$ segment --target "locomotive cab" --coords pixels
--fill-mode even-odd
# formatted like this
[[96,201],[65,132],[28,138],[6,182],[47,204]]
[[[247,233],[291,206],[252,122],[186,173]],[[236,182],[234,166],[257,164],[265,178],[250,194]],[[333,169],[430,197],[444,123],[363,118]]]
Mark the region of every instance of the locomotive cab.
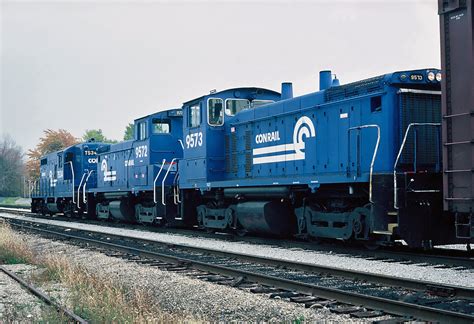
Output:
[[239,119],[240,113],[246,111],[251,113],[259,107],[280,100],[280,93],[269,90],[258,88],[235,88],[203,96],[187,102],[183,104],[183,111],[184,117],[183,124],[184,152],[183,159],[180,163],[180,178],[186,180],[179,185],[185,188],[191,187],[206,190],[208,182],[225,180],[227,176],[226,171],[226,156],[229,152],[229,145],[236,145],[229,142],[226,135],[230,129],[230,123]]

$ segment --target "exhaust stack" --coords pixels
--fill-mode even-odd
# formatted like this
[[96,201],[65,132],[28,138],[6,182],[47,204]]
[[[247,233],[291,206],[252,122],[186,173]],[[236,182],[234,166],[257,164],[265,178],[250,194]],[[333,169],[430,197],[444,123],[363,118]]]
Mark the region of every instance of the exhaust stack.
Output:
[[293,90],[292,83],[290,82],[283,82],[281,86],[281,100],[289,99],[293,98]]
[[332,83],[332,75],[330,70],[319,71],[319,90],[325,90],[331,87]]

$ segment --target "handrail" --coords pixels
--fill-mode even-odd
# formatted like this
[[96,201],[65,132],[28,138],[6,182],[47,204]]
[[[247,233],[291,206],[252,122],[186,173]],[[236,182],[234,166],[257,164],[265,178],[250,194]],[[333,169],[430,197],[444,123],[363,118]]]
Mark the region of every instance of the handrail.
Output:
[[[86,173],[83,173],[81,180],[78,187],[77,196],[77,207],[80,208],[80,190],[84,179],[86,175]],[[73,194],[74,196],[74,193]]]
[[86,190],[86,186],[89,178],[90,176],[94,171],[95,170],[91,170],[89,171],[84,183],[83,188],[83,203],[85,204],[87,202],[86,197],[86,193],[85,195]]
[[177,193],[176,191],[177,185],[175,186],[176,182],[177,184],[177,179],[179,174],[177,171],[173,180],[173,196],[174,204],[176,205],[178,204]]
[[75,180],[74,171],[73,162],[71,161],[67,162],[71,165],[72,179],[72,200],[73,204],[77,203],[75,201],[75,194],[74,196],[75,189],[74,191],[75,185]]
[[36,179],[33,183],[33,185],[31,186],[29,191],[30,197],[31,198],[33,190],[37,189],[36,188],[37,181]]
[[410,123],[407,128],[401,145],[395,162],[394,165],[393,176],[394,174],[394,209],[399,209],[398,203],[397,182],[396,169],[407,139],[410,129],[414,126],[433,126],[438,127],[442,125],[439,123]]
[[381,133],[380,130],[380,126],[376,124],[366,124],[368,125],[363,125],[349,128],[348,131],[349,132],[352,130],[359,130],[365,128],[376,128],[377,130],[377,139],[372,158],[370,166],[369,177],[369,202],[373,204],[372,195],[372,185],[373,169],[378,150],[378,149],[380,142]]
[[166,206],[165,197],[165,192],[164,188],[165,184],[165,181],[170,171],[173,164],[176,160],[176,158],[173,158],[171,161],[166,173],[163,179],[162,184],[162,205]]
[[157,203],[156,194],[156,184],[157,180],[161,173],[166,162],[166,159],[163,159],[162,162],[162,164],[158,173],[154,180],[153,185],[153,197],[155,205]]

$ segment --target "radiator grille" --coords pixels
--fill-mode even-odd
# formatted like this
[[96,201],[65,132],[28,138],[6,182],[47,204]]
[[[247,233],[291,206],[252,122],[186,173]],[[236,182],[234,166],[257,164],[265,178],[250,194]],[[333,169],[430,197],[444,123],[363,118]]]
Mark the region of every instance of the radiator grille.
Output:
[[[401,128],[400,135],[400,144],[402,141],[409,123],[440,123],[441,119],[441,94],[425,93],[405,92],[400,94],[400,124]],[[421,126],[416,128],[416,162],[417,166],[422,166],[433,165],[438,161],[438,157],[440,146],[439,127],[431,127]],[[415,161],[415,133],[413,128],[409,134],[400,160],[401,164],[409,164],[413,165]]]

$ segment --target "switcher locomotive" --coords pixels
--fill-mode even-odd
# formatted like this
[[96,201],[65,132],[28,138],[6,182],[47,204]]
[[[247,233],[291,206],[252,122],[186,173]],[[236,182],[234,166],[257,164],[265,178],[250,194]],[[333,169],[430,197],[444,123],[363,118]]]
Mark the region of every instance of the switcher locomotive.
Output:
[[[291,84],[283,84],[281,100],[255,109],[248,109],[248,102],[242,101],[246,109],[234,114],[227,109],[216,118],[216,107],[227,107],[226,100],[209,96],[183,105],[183,121],[184,135],[203,137],[203,146],[185,146],[183,156],[179,163],[179,185],[183,203],[181,217],[195,217],[198,225],[211,230],[233,230],[239,233],[251,232],[283,236],[293,235],[347,240],[351,239],[380,244],[403,240],[408,244],[417,246],[449,241],[453,238],[444,228],[449,222],[436,212],[441,209],[441,178],[440,87],[441,73],[436,68],[392,73],[344,85],[338,85],[337,79],[332,80],[330,71],[320,72],[320,91],[299,97],[292,98]],[[202,107],[203,123],[193,124],[193,107]]]

